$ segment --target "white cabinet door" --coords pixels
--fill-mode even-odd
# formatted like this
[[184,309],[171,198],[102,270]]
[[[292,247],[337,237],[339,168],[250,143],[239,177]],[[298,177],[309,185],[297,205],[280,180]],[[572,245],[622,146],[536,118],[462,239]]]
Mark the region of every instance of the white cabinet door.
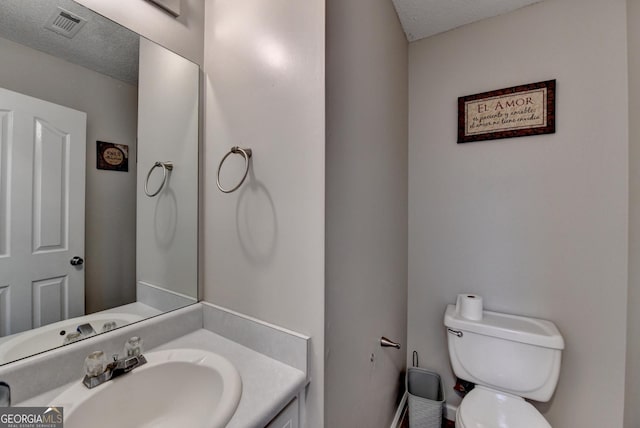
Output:
[[299,428],[299,408],[298,401],[299,400],[295,399],[287,405],[284,410],[283,410],[268,424],[266,428]]
[[84,257],[85,165],[86,141],[86,114],[61,106],[0,88],[0,335],[4,336],[84,314],[84,266],[73,266],[69,263],[74,256]]

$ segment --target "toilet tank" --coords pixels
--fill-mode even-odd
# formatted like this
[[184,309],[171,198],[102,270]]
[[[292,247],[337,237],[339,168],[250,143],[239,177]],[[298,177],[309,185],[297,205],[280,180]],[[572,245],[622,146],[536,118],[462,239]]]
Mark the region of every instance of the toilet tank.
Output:
[[447,328],[448,347],[453,370],[456,376],[464,380],[522,397],[538,401],[548,401],[552,396],[558,381],[561,363],[561,352],[564,347],[564,341],[556,326],[550,321],[488,311],[484,311],[482,320],[474,321],[463,318],[457,313],[454,305],[448,305],[445,314],[444,323]]

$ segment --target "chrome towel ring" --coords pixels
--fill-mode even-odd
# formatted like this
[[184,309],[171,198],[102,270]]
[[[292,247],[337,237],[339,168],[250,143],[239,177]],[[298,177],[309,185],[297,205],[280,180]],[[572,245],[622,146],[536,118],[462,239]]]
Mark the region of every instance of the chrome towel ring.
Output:
[[[231,193],[238,189],[242,185],[245,180],[249,170],[250,165],[249,160],[252,155],[252,150],[248,148],[241,148],[235,145],[221,160],[218,168],[217,177],[217,185],[220,191],[224,193]],[[224,162],[230,154],[240,154],[244,157],[245,163],[245,171],[243,176],[239,183],[233,188],[228,190],[223,188],[220,183],[220,174],[221,168]]]
[[[168,172],[173,170],[173,166],[172,162],[158,162],[160,161],[154,163],[154,164],[151,168],[148,173],[145,181],[144,188],[145,194],[149,197],[154,197],[160,193],[164,187],[166,183],[168,176]],[[163,171],[163,178],[162,182],[157,190],[153,193],[149,193],[148,187],[149,179],[154,169],[160,167],[161,167]]]

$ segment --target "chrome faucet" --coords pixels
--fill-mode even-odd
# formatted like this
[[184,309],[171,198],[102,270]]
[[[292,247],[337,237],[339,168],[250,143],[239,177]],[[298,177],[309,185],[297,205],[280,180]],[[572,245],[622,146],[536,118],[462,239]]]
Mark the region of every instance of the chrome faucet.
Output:
[[11,405],[11,390],[9,385],[5,382],[0,382],[0,407],[10,407]]
[[85,376],[83,380],[83,384],[90,389],[100,385],[114,378],[131,371],[136,368],[148,362],[142,353],[142,339],[138,337],[132,337],[126,342],[124,350],[125,356],[120,359],[118,354],[113,355],[113,361],[108,363],[104,352],[100,351],[92,352],[85,360]]

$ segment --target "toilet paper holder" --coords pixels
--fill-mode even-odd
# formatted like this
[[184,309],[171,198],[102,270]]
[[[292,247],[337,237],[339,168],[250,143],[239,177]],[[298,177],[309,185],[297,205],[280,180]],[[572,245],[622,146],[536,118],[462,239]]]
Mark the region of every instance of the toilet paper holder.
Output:
[[381,336],[380,343],[381,347],[392,347],[398,349],[400,349],[401,345],[398,343],[394,342],[387,338],[383,336],[382,338]]

